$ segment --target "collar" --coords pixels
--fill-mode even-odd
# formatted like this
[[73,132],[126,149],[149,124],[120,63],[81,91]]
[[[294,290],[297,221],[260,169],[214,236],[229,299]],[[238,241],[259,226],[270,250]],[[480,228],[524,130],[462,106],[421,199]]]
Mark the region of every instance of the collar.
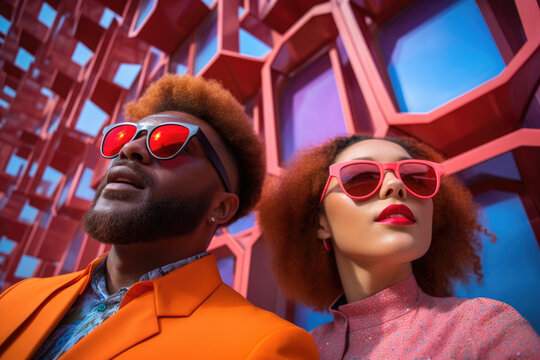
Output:
[[331,305],[330,310],[334,317],[334,323],[343,317],[349,321],[352,329],[362,329],[381,324],[404,315],[414,309],[418,306],[418,300],[419,288],[412,273],[409,277],[393,286],[371,296],[356,302],[347,304],[344,295],[341,296]]
[[[91,281],[91,286],[93,290],[101,299],[105,299],[109,297],[117,294],[120,292],[125,293],[128,288],[126,287],[120,289],[114,294],[109,294],[106,284],[106,266],[107,254],[95,269],[92,274]],[[208,255],[208,252],[202,252],[195,255],[154,269],[144,274],[140,277],[138,282],[153,280],[166,275],[175,270],[181,267]]]

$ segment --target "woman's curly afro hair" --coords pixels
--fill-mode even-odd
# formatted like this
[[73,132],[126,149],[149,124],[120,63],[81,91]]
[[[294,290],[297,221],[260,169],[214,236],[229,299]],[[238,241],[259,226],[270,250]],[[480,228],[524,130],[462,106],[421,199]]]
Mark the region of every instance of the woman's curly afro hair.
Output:
[[[373,137],[357,135],[346,137],[337,137],[320,146],[308,148],[298,154],[282,177],[267,181],[263,190],[262,198],[257,208],[259,220],[265,239],[272,249],[273,255],[272,266],[285,295],[292,299],[302,302],[318,310],[324,310],[343,292],[333,252],[326,251],[317,235],[319,222],[319,199],[329,173],[328,167],[333,163],[337,155],[350,145]],[[477,254],[481,247],[480,232],[485,231],[478,222],[477,208],[473,202],[471,192],[452,176],[444,176],[439,191],[433,199],[434,206],[432,242],[427,254],[412,263],[414,276],[423,291],[432,296],[451,296],[455,280],[468,281],[468,275],[475,273],[477,281],[482,280],[481,261]],[[414,158],[441,162],[444,158],[433,149],[413,139],[403,138],[383,138],[401,145]]]
[[261,141],[255,132],[252,123],[244,111],[242,106],[233,96],[216,81],[185,75],[181,76],[168,74],[150,85],[142,97],[126,105],[125,112],[127,117],[138,120],[150,115],[167,111],[180,111],[193,115],[209,124],[219,135],[236,160],[239,181],[238,185],[239,207],[237,212],[228,224],[243,216],[247,215],[259,199],[265,172],[264,148]]

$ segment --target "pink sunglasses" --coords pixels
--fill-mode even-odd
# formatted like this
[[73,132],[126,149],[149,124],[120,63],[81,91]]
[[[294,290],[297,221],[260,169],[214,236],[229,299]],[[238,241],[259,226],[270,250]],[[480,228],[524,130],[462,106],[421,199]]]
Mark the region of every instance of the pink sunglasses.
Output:
[[412,159],[389,163],[379,163],[374,161],[364,160],[356,160],[340,163],[332,164],[329,168],[329,176],[320,199],[320,203],[322,203],[332,177],[336,178],[342,190],[346,195],[355,200],[365,199],[371,196],[377,192],[383,183],[384,175],[386,170],[392,170],[404,185],[408,192],[417,197],[423,199],[429,199],[436,195],[439,189],[441,176],[445,174],[442,165],[429,161]]

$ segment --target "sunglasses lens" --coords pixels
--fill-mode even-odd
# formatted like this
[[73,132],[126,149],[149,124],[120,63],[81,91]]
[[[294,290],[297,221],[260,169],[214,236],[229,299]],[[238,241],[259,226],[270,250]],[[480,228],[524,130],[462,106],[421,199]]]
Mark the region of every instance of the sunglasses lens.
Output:
[[437,175],[435,169],[429,165],[417,163],[407,163],[399,165],[399,169],[400,175],[404,184],[408,189],[411,192],[416,195],[428,197],[434,195],[437,188]]
[[120,151],[122,147],[132,139],[136,132],[137,127],[133,125],[120,125],[122,126],[115,127],[104,136],[102,146],[102,151],[105,157],[113,157],[117,155]]
[[175,124],[158,126],[152,133],[149,139],[149,147],[154,155],[159,158],[169,158],[175,155],[182,147],[186,141],[189,135],[189,129],[183,126]]
[[346,192],[351,196],[360,197],[369,195],[378,187],[380,180],[380,170],[376,165],[367,163],[361,163],[357,164],[353,164],[343,167],[340,172],[341,180]]

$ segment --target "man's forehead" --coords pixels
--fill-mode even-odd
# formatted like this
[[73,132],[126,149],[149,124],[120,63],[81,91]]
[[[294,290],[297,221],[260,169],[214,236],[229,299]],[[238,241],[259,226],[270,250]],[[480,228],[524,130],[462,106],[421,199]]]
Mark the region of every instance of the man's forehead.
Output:
[[209,126],[206,122],[191,114],[183,112],[177,111],[169,111],[150,115],[139,120],[138,124],[151,125],[168,122],[181,122],[200,126],[205,128]]

